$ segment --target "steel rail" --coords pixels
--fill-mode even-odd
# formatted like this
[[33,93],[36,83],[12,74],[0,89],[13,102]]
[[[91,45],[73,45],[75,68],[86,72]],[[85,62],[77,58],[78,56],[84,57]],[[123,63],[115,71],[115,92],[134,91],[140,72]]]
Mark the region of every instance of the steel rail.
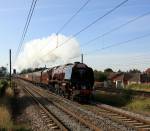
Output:
[[[54,123],[58,126],[54,126],[50,127],[53,129],[56,128],[57,129],[58,128],[62,131],[69,131],[55,116],[55,115],[51,113],[47,107],[40,103],[37,99],[28,89],[24,87],[23,89],[30,95],[37,104],[43,111],[53,122]],[[55,125],[50,123],[49,123],[48,125]]]
[[45,99],[50,102],[58,108],[65,112],[74,118],[78,121],[83,124],[90,129],[96,131],[100,131],[103,129],[101,129],[90,122],[84,119],[79,115],[81,114],[76,114],[62,106],[55,102],[51,100],[44,96],[36,90],[32,88],[32,90]]

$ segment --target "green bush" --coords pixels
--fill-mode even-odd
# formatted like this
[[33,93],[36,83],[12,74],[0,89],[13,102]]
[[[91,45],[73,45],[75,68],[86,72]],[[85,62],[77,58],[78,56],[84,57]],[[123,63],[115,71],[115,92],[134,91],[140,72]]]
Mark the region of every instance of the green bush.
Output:
[[107,75],[103,72],[95,70],[94,71],[94,78],[97,82],[98,81],[102,82],[107,80]]
[[5,92],[6,87],[7,89],[8,84],[9,83],[5,80],[0,80],[0,96],[2,96]]
[[120,107],[125,105],[131,101],[132,100],[132,96],[131,95],[127,93],[123,94],[113,94],[106,92],[105,92],[99,91],[101,92],[96,92],[93,97],[95,101],[107,104],[114,106],[116,106]]

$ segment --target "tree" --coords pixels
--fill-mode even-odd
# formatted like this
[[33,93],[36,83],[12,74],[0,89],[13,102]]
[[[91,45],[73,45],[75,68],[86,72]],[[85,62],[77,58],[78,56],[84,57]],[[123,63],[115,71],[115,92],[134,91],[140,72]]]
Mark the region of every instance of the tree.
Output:
[[24,69],[19,73],[22,74],[30,73],[34,70],[31,68],[27,68],[29,69]]
[[7,68],[5,67],[0,67],[0,77],[6,77],[7,75]]
[[48,68],[44,67],[39,67],[41,68],[37,68],[31,69],[33,68],[23,69],[20,74],[24,74],[33,72],[40,71]]
[[114,71],[110,68],[108,68],[104,70],[104,73],[112,73]]
[[137,69],[131,69],[130,68],[129,73],[141,73],[141,71]]
[[94,79],[97,81],[103,82],[103,81],[107,80],[107,75],[103,72],[95,70],[94,71]]
[[117,72],[120,73],[124,71],[121,71],[120,68]]

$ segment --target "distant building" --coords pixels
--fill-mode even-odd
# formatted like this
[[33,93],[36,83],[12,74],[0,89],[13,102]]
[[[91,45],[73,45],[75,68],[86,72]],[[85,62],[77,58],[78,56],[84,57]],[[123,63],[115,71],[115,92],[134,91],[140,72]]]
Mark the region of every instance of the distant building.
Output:
[[143,73],[145,74],[141,74],[141,83],[150,84],[150,74],[149,74]]
[[141,82],[141,73],[128,73],[127,82],[128,80],[128,85],[131,84],[140,84]]
[[146,74],[150,74],[150,68],[148,68],[145,72]]
[[141,75],[141,82],[146,84],[150,84],[150,68],[147,68],[149,69],[145,69],[147,70],[142,74]]
[[140,84],[141,82],[141,74],[139,73],[113,73],[112,75],[111,73],[109,77],[108,75],[108,79],[112,81],[114,83],[115,83],[116,88],[123,88],[127,85],[132,84]]
[[124,73],[111,73],[108,77],[108,79],[114,83],[115,83],[116,88],[124,88],[124,86],[126,82],[124,78]]

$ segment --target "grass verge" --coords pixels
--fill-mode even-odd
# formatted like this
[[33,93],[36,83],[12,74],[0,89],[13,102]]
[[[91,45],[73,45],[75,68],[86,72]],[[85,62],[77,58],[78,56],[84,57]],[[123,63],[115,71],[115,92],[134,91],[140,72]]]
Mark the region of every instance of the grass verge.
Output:
[[150,84],[130,84],[132,85],[128,85],[127,88],[128,89],[136,90],[143,91],[150,92]]
[[12,115],[14,111],[13,107],[12,103],[13,104],[16,99],[13,98],[15,98],[13,89],[7,86],[10,85],[7,82],[7,81],[0,80],[0,131],[12,131],[10,130],[17,131],[28,131],[30,130],[28,126],[27,128],[27,125],[21,123],[17,123],[19,124],[14,123],[14,119],[11,117],[14,115]]
[[129,92],[125,92],[121,94],[111,93],[102,91],[98,91],[94,93],[93,98],[95,101],[107,104],[109,105],[123,108],[137,113],[149,115],[150,117],[150,98],[139,98],[135,97],[135,99],[130,92],[129,90]]
[[150,98],[144,98],[142,99],[133,99],[130,103],[125,106],[127,109],[135,112],[140,113],[147,115],[149,115],[150,117]]
[[107,104],[114,106],[118,106],[119,107],[123,106],[130,102],[132,99],[132,97],[130,95],[126,94],[119,94],[113,93],[102,91],[96,91],[93,96],[93,98],[95,101]]
[[3,131],[7,130],[11,130],[13,126],[13,122],[11,118],[11,112],[12,114],[11,107],[11,98],[13,97],[13,93],[12,89],[8,88],[5,90],[5,95],[3,95],[0,99],[0,130],[5,130]]

